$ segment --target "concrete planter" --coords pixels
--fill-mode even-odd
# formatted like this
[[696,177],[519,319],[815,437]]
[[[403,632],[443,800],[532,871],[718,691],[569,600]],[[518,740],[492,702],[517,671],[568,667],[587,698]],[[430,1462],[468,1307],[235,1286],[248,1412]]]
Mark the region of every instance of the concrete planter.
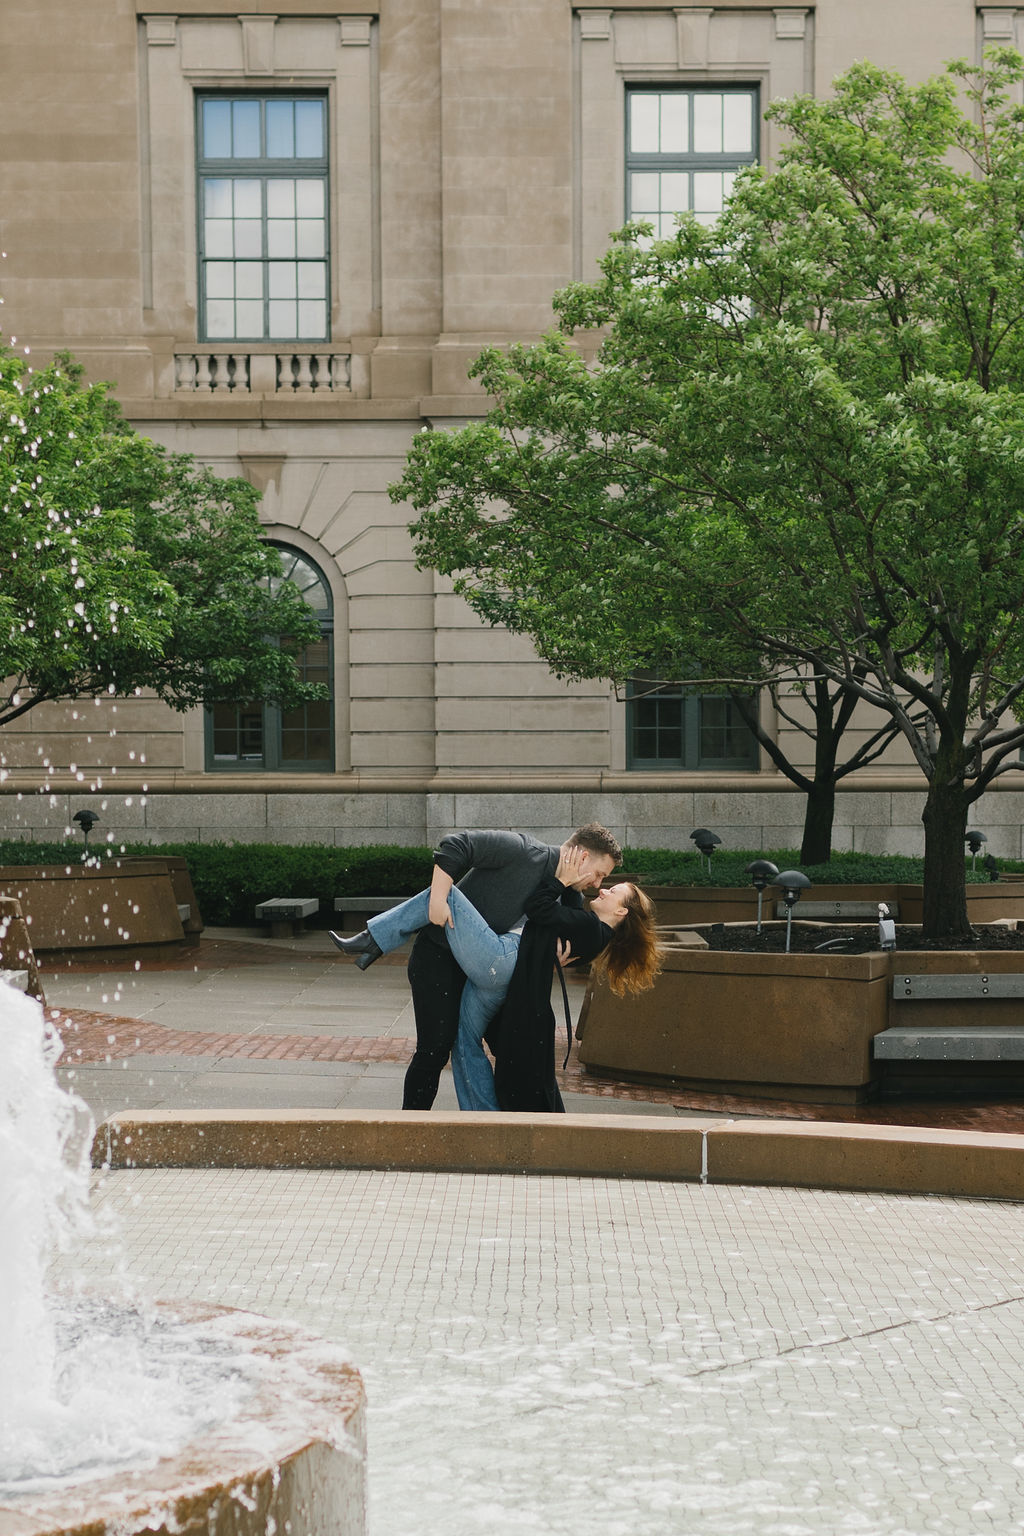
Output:
[[45,998],[39,976],[32,944],[20,902],[11,897],[0,896],[0,972],[10,972],[16,977],[24,977],[25,984],[22,990],[45,1004]]
[[[663,972],[653,990],[639,998],[619,998],[591,979],[578,1026],[580,1062],[593,1073],[698,1090],[821,1103],[856,1103],[874,1095],[884,1083],[886,1091],[953,1091],[965,1087],[1016,1089],[1024,1072],[1024,1041],[1011,1038],[1021,1023],[1024,968],[1024,952],[876,952],[857,956],[724,953],[700,949],[671,949],[665,955]],[[909,1059],[879,1062],[873,1054],[874,1037],[894,1027],[911,1030],[917,1039]],[[926,996],[910,978],[939,978],[938,992],[974,994]]]
[[662,974],[652,991],[638,998],[616,998],[606,986],[590,981],[579,1025],[581,1062],[589,1071],[707,1091],[835,1103],[855,1102],[866,1096],[872,1079],[871,1041],[886,1026],[891,973],[889,956],[879,952],[861,956],[737,954],[685,949],[666,952]]
[[165,861],[130,860],[114,862],[95,868],[72,865],[0,867],[0,895],[20,902],[35,956],[64,952],[121,950],[125,947],[183,946],[185,938],[172,876]]
[[184,857],[161,854],[157,859],[127,858],[121,861],[122,865],[130,865],[137,862],[149,864],[160,863],[168,869],[176,902],[181,912],[187,906],[188,914],[180,917],[185,934],[198,936],[205,929],[187,861]]

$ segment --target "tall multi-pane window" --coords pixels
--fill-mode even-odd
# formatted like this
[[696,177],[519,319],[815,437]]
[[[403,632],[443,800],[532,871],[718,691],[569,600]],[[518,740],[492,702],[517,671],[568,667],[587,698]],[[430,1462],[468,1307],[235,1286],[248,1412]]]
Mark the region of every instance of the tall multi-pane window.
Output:
[[[330,771],[334,765],[333,738],[333,706],[330,698],[285,709],[262,703],[225,703],[212,706],[207,712],[207,763],[213,770]],[[333,607],[327,580],[306,557],[294,549],[279,545],[284,578],[296,584],[320,622],[320,639],[306,646],[295,659],[302,680],[332,685]]]
[[[713,225],[723,210],[738,171],[758,159],[758,91],[751,86],[675,87],[652,85],[627,90],[626,153],[626,219],[651,223],[656,239],[672,236],[678,213],[690,211],[701,224]],[[757,769],[758,745],[730,697],[684,691],[652,672],[631,679],[627,692],[628,765],[635,769]]]
[[201,332],[204,340],[327,340],[329,321],[327,103],[320,95],[205,95],[198,98],[198,204]]
[[758,766],[757,741],[742,719],[734,701],[727,696],[683,692],[674,682],[661,680],[656,673],[642,673],[629,680],[627,695],[627,737],[630,768],[752,770]]
[[651,223],[658,238],[671,236],[678,212],[689,211],[703,224],[713,224],[721,213],[739,169],[757,161],[758,92],[755,87],[679,88],[649,86],[630,88],[627,94],[626,217]]

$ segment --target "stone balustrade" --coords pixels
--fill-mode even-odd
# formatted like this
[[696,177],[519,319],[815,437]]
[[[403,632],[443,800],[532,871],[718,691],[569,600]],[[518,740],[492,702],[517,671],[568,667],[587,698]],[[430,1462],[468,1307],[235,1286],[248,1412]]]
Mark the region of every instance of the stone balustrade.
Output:
[[308,395],[351,392],[351,354],[322,349],[298,350],[293,347],[279,352],[198,349],[193,352],[175,354],[175,392],[182,393],[288,395]]

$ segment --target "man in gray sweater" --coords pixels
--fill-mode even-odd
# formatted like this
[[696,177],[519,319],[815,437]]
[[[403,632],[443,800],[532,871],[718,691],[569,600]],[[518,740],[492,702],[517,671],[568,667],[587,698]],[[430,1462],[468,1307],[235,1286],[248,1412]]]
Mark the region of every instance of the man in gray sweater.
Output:
[[[405,1077],[403,1109],[431,1109],[442,1072],[452,1051],[458,1029],[460,1003],[465,977],[449,948],[447,933],[449,919],[447,896],[456,882],[494,931],[502,934],[520,925],[526,900],[545,876],[553,875],[562,849],[542,843],[528,834],[494,830],[455,832],[444,837],[435,852],[430,905],[430,925],[418,933],[408,965],[417,1032],[416,1050]],[[586,852],[576,889],[598,887],[621,859],[621,849],[612,834],[595,822],[575,831],[564,846],[581,846]]]

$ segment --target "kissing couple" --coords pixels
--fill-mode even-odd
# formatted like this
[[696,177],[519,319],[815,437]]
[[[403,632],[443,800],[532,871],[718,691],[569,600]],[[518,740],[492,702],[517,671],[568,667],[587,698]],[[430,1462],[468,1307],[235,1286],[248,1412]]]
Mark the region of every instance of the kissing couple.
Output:
[[[405,1078],[403,1109],[430,1110],[450,1056],[458,1102],[462,1110],[564,1112],[554,1067],[554,1017],[550,998],[553,969],[569,962],[592,962],[618,996],[651,988],[660,968],[653,902],[631,881],[604,886],[622,857],[619,845],[607,828],[593,822],[578,829],[559,847],[543,843],[528,834],[497,830],[452,832],[435,849],[431,887],[368,922],[367,928],[350,939],[332,932],[332,941],[363,969],[416,934],[408,966],[416,1024],[416,1049]],[[485,1038],[495,1060],[493,1069],[484,1049]],[[592,892],[588,907],[581,892]]]

